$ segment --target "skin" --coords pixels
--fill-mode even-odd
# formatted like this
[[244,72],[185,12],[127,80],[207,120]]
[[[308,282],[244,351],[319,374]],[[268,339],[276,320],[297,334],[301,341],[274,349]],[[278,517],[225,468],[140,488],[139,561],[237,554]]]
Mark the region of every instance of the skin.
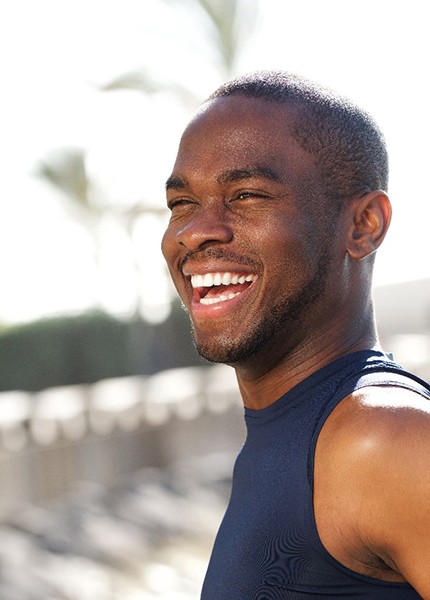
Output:
[[[335,359],[355,351],[378,346],[371,297],[373,254],[382,242],[390,222],[391,210],[387,195],[379,190],[348,199],[337,208],[323,194],[317,158],[302,150],[290,131],[296,114],[286,105],[236,95],[207,102],[184,132],[173,171],[167,183],[167,200],[172,213],[162,245],[171,276],[192,322],[196,346],[206,358],[234,366],[245,406],[258,410],[271,404],[306,377]],[[426,401],[414,393],[393,388],[370,388],[345,398],[326,421],[317,443],[315,469],[315,513],[319,534],[328,551],[341,563],[359,573],[388,581],[409,582],[423,598],[430,598],[430,579],[427,575],[430,558],[430,511],[427,500],[430,489],[430,416]],[[207,292],[191,288],[191,276],[228,272],[254,278],[234,290],[242,292],[227,301],[202,304],[199,297]],[[219,297],[219,287],[208,293]]]

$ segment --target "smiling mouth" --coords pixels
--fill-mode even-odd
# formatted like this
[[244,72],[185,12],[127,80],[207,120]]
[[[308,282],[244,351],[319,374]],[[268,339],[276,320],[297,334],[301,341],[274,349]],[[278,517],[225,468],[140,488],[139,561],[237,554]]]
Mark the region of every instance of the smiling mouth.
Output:
[[217,272],[215,273],[197,274],[191,276],[191,284],[193,288],[193,301],[203,305],[207,305],[218,304],[233,299],[245,291],[257,277],[255,274],[243,274],[227,272]]

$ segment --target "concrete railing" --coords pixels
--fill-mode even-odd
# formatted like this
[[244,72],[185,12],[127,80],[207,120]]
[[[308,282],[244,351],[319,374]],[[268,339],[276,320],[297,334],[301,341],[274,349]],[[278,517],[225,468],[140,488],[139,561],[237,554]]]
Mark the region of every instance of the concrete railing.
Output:
[[165,467],[179,460],[219,450],[234,451],[240,447],[244,435],[241,403],[233,370],[224,366],[167,370],[149,377],[132,377],[104,380],[88,386],[72,386],[52,388],[36,393],[14,391],[0,393],[0,476],[2,480],[2,493],[0,497],[0,515],[7,515],[21,504],[41,502],[70,491],[78,482],[88,480],[112,486],[119,476],[148,466]]
[[[103,380],[88,386],[71,386],[48,389],[34,394],[18,391],[0,393],[0,477],[3,485],[0,500],[0,517],[14,511],[20,503],[39,503],[68,492],[80,481],[94,481],[107,486],[113,485],[122,474],[130,473],[143,467],[167,467],[179,460],[220,451],[233,452],[239,449],[244,437],[243,411],[234,371],[227,366],[219,365],[168,370],[149,377],[133,377]],[[403,335],[384,340],[385,348],[394,351],[395,359],[425,379],[430,377],[430,338],[422,335]]]

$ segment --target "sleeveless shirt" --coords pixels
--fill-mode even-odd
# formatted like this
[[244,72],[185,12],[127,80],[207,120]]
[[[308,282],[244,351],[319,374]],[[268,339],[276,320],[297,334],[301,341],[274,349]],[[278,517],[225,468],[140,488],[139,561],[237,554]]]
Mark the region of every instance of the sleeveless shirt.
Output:
[[357,389],[371,385],[404,387],[430,399],[430,386],[394,363],[382,352],[364,350],[341,358],[324,367],[297,385],[273,404],[260,410],[244,409],[247,432],[246,441],[235,463],[230,501],[215,542],[203,587],[201,600],[324,600],[336,598],[348,598],[373,600],[416,600],[420,597],[409,584],[387,582],[359,574],[345,567],[327,552],[318,535],[313,508],[313,473],[315,448],[319,432],[330,414],[340,401]]

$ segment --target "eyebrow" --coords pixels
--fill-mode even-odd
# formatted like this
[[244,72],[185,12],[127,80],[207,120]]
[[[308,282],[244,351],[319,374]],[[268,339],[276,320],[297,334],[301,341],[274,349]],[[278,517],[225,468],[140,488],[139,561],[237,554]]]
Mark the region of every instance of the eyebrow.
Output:
[[[280,175],[268,167],[256,165],[258,166],[227,170],[218,175],[217,182],[220,184],[232,183],[246,179],[256,178],[265,179],[279,183],[283,181]],[[187,180],[181,177],[173,175],[167,179],[165,186],[166,190],[172,189],[177,190],[184,190],[187,186]]]
[[165,186],[166,191],[170,189],[179,190],[185,189],[187,184],[186,185],[186,181],[182,178],[177,176],[172,176],[167,179]]
[[268,167],[258,165],[244,168],[228,170],[220,174],[217,178],[218,183],[232,183],[246,179],[256,178],[265,179],[279,183],[283,180],[277,173]]

